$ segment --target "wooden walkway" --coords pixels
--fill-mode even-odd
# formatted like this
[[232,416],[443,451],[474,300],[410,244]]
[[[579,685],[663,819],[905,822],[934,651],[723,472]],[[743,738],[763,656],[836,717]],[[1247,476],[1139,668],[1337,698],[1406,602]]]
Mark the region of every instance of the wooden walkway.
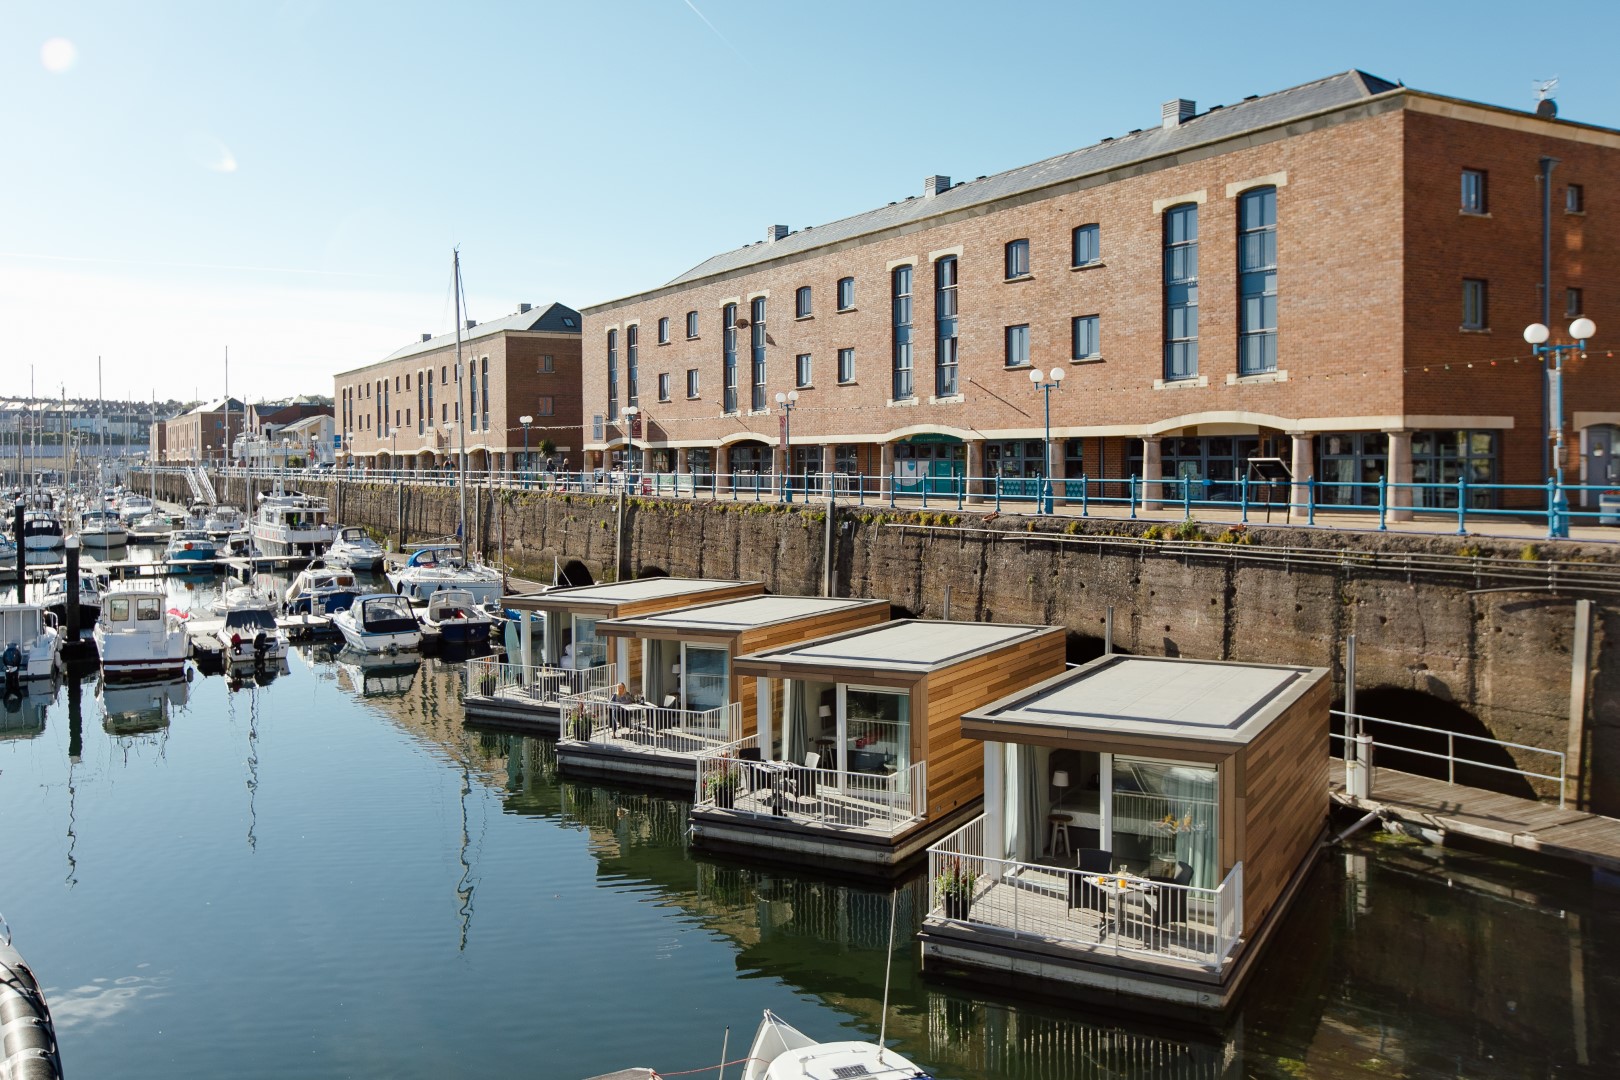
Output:
[[1371,799],[1355,800],[1345,792],[1344,762],[1336,757],[1330,761],[1330,791],[1337,804],[1488,843],[1540,853],[1620,874],[1620,820],[1493,792],[1383,768],[1376,769]]

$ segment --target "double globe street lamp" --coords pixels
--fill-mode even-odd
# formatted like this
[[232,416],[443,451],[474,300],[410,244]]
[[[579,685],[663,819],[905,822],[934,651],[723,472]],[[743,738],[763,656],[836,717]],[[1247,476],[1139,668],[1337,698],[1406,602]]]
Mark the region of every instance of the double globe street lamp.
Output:
[[529,430],[534,418],[530,415],[523,415],[518,418],[524,432],[524,444],[523,469],[526,484],[528,474],[532,472],[532,464],[529,451]]
[[1054,366],[1047,374],[1037,368],[1030,370],[1030,379],[1035,388],[1044,393],[1045,415],[1045,442],[1042,487],[1037,489],[1037,501],[1045,514],[1053,513],[1053,497],[1050,479],[1052,475],[1052,456],[1050,414],[1050,394],[1055,389],[1059,389],[1065,376],[1064,368]]
[[1551,411],[1555,434],[1554,455],[1554,487],[1549,507],[1549,537],[1566,539],[1569,534],[1568,505],[1564,489],[1564,441],[1562,371],[1564,354],[1574,352],[1584,355],[1587,340],[1595,335],[1595,322],[1583,316],[1570,324],[1569,335],[1575,341],[1567,344],[1548,344],[1551,333],[1546,324],[1534,323],[1525,328],[1523,336],[1538,356],[1549,355],[1553,356],[1553,373]]
[[799,395],[796,390],[775,393],[775,402],[784,412],[784,428],[783,447],[784,455],[783,478],[783,494],[786,502],[793,502],[791,479],[792,472],[791,453],[791,414],[797,403]]

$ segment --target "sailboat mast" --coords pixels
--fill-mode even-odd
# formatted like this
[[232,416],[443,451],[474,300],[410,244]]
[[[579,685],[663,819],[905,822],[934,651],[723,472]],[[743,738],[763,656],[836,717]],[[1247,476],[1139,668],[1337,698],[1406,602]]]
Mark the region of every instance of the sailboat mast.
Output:
[[460,524],[458,529],[461,557],[464,564],[467,557],[467,512],[465,431],[467,419],[464,413],[463,398],[464,377],[462,354],[462,331],[463,327],[462,292],[459,264],[459,247],[453,250],[453,291],[455,295],[455,310],[457,402],[457,427],[459,446],[458,484],[460,497]]
[[224,363],[225,418],[224,449],[222,455],[222,469],[230,464],[231,457],[231,434],[230,430],[231,414],[231,401],[229,393],[229,363],[228,346],[225,346]]

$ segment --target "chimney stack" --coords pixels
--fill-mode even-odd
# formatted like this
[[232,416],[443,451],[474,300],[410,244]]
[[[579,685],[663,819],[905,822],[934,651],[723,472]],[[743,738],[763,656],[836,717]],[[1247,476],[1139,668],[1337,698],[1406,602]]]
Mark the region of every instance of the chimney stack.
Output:
[[949,189],[952,185],[949,176],[939,175],[933,175],[924,179],[924,198],[930,198]]
[[470,330],[474,328],[477,324],[475,320],[469,319],[465,319],[465,329]]
[[430,341],[433,335],[425,332],[421,334],[421,341],[425,343],[426,342]]
[[519,309],[519,314],[529,313],[531,310],[531,304],[526,302],[520,302]]
[[790,231],[788,226],[778,224],[769,226],[767,232],[767,242],[773,243],[788,236]]
[[1162,125],[1164,129],[1172,129],[1193,118],[1196,114],[1196,104],[1194,100],[1178,98],[1165,102],[1162,107]]

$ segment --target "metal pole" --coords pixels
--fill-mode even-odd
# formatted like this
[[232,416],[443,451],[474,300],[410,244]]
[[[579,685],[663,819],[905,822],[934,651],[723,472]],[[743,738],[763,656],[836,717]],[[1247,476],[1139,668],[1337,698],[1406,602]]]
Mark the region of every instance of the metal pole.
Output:
[[[1050,408],[1050,394],[1053,384],[1042,382],[1044,397],[1045,442],[1044,451],[1043,478],[1048,481],[1052,474],[1051,463]],[[1050,492],[1048,488],[1041,503],[1045,513],[1051,514],[1053,510]]]
[[1564,440],[1562,374],[1562,360],[1567,347],[1553,347],[1555,361],[1551,387],[1552,399],[1551,405],[1555,436],[1554,451],[1554,518],[1556,529],[1555,536],[1568,538],[1569,532],[1567,511],[1568,501],[1564,491]]
[[[1542,279],[1540,284],[1541,314],[1541,325],[1551,326],[1551,294],[1551,176],[1553,168],[1560,160],[1549,156],[1539,158],[1542,201]],[[1542,382],[1542,396],[1543,464],[1542,475],[1547,475],[1551,471],[1548,459],[1549,447],[1549,397],[1548,374],[1544,368]]]
[[455,296],[455,348],[457,383],[457,428],[459,447],[459,465],[461,481],[459,485],[460,503],[460,523],[458,529],[461,559],[465,562],[467,551],[467,515],[465,478],[467,463],[465,444],[465,434],[466,424],[462,409],[463,388],[465,381],[462,356],[462,293],[459,266],[459,247],[453,250],[453,289]]

